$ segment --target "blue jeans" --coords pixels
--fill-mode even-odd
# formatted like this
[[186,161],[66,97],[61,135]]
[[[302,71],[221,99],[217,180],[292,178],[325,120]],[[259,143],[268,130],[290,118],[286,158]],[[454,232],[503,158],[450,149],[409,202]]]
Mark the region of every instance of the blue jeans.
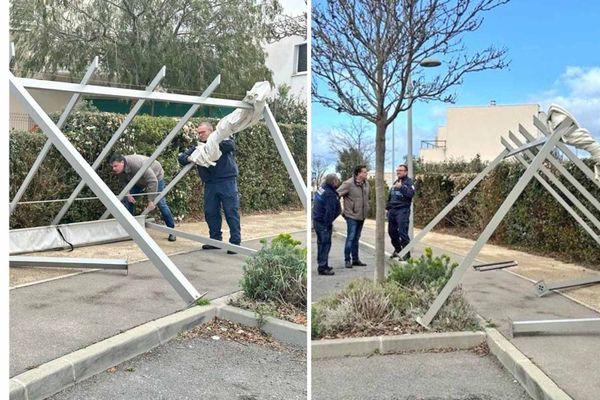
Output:
[[[160,211],[164,221],[167,227],[174,228],[175,226],[173,217],[171,212],[166,202],[165,196],[155,205]],[[125,197],[122,202],[132,215],[135,215],[135,203],[130,203]],[[144,192],[144,188],[141,187],[136,184],[131,189],[129,194],[134,195]],[[157,192],[162,192],[164,189],[164,180],[158,180]]]
[[388,212],[388,232],[393,246],[396,252],[399,252],[411,241],[408,233],[409,227],[410,211],[410,207],[404,207],[402,208],[390,209]]
[[317,251],[318,271],[323,272],[328,269],[328,257],[331,247],[331,241],[333,228],[332,224],[328,225],[318,221],[313,221],[314,228],[317,236],[317,241],[318,253]]
[[230,243],[238,245],[241,243],[241,231],[239,209],[240,203],[236,179],[230,179],[223,182],[204,184],[204,203],[205,219],[209,227],[209,235],[211,239],[222,241],[222,225],[221,208],[223,209],[230,232]]
[[364,220],[357,220],[349,218],[345,218],[347,225],[347,235],[345,245],[344,253],[346,262],[351,261],[359,261],[359,242],[362,230],[364,224]]

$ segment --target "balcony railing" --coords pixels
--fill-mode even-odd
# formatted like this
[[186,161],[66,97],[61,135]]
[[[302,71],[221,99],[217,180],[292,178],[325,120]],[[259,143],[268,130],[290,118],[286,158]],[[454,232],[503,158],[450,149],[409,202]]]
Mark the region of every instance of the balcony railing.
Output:
[[421,143],[421,149],[446,149],[446,140],[422,140]]
[[10,113],[9,118],[9,128],[21,131],[31,131],[36,127],[35,123],[28,114],[24,113]]

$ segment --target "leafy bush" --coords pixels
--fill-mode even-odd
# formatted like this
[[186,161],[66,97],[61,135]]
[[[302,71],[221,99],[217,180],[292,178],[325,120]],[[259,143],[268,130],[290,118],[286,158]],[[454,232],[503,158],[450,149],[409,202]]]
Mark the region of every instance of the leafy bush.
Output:
[[[369,190],[369,212],[367,218],[372,219],[376,219],[376,192],[375,177],[370,177],[372,178],[368,178]],[[384,199],[387,201],[389,191],[389,187],[384,180]]]
[[293,240],[289,234],[281,234],[272,240],[270,246],[265,240],[261,241],[263,247],[252,257],[247,259],[243,269],[243,274],[241,285],[246,297],[254,300],[267,301],[274,301],[291,304],[305,310],[307,297],[307,273],[306,248],[301,248],[299,241]]
[[444,255],[433,257],[431,248],[426,248],[423,255],[419,259],[412,258],[406,263],[392,262],[390,266],[390,271],[388,276],[388,280],[393,281],[403,286],[417,287],[422,288],[432,287],[441,289],[451,277],[454,270],[458,265],[458,263],[452,262],[448,256]]
[[[259,124],[236,134],[236,158],[239,168],[238,185],[242,212],[250,212],[300,207],[301,204],[272,138],[265,125]],[[125,115],[106,113],[74,112],[66,121],[63,132],[91,165],[123,120]],[[47,156],[21,201],[58,199],[68,197],[81,179],[62,157],[54,147]],[[176,124],[179,119],[168,117],[136,116],[113,148],[114,153],[151,155],[166,135]],[[14,132],[10,132],[10,198],[13,198],[46,140],[41,132]],[[187,216],[199,217],[203,214],[203,187],[196,173],[192,171],[178,183],[166,197],[175,219],[180,220]],[[48,225],[64,203],[57,202],[33,205],[25,204],[18,206],[10,219],[10,228],[19,228]],[[188,122],[158,159],[165,171],[165,180],[167,184],[181,169],[177,162],[177,154],[194,143],[193,129],[201,120],[195,117]],[[281,131],[301,173],[306,176],[306,126],[297,124],[280,124]],[[95,220],[105,211],[99,200],[75,201],[62,223]],[[117,178],[111,174],[106,160],[96,172],[115,193],[120,189]],[[86,187],[78,197],[91,197],[95,195]],[[138,206],[140,211],[145,205],[145,201],[140,201]],[[152,215],[159,218],[159,212]]]

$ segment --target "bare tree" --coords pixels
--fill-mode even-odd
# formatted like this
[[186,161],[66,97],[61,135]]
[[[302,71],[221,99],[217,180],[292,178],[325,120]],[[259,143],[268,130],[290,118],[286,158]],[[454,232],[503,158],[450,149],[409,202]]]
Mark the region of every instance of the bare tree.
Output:
[[[307,13],[306,12],[295,16],[288,15],[283,13],[275,16],[270,25],[269,36],[269,42],[275,42],[290,36],[296,36],[307,37]],[[281,10],[281,6],[278,2],[276,6]],[[306,6],[307,4],[306,0],[303,2]]]
[[312,173],[312,182],[314,187],[319,187],[322,182],[324,176],[325,176],[326,172],[330,165],[326,161],[324,158],[318,156],[314,156],[311,163]]
[[372,168],[375,154],[375,143],[372,134],[372,127],[363,119],[352,119],[349,124],[343,124],[335,128],[330,132],[331,144],[331,149],[339,156],[343,151],[353,150],[357,152],[362,160],[370,167]]
[[[482,14],[508,2],[508,0],[324,0],[313,7],[312,42],[312,97],[325,106],[366,120],[376,125],[376,258],[375,281],[384,281],[384,187],[385,137],[386,129],[402,111],[406,110],[418,99],[453,102],[456,95],[447,93],[449,88],[461,83],[464,75],[473,72],[506,67],[506,49],[491,47],[470,53],[462,41],[465,34],[476,31],[483,22]],[[419,63],[430,57],[443,57],[443,67],[438,75],[425,74]],[[414,81],[411,94],[408,90],[409,79]]]

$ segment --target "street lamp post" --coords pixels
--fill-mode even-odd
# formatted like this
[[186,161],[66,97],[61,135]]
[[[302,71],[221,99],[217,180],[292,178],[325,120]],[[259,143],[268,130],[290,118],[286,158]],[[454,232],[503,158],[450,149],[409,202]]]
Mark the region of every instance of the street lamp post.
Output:
[[[413,163],[413,151],[412,104],[407,111],[407,162],[408,176],[412,179],[414,178]],[[419,65],[423,67],[430,68],[440,66],[441,62],[438,60],[429,58],[421,61]],[[411,202],[411,206],[409,222],[409,236],[411,240],[414,236],[414,217],[413,206]],[[409,105],[412,100],[413,90],[413,84],[411,76],[409,75],[407,86]]]

